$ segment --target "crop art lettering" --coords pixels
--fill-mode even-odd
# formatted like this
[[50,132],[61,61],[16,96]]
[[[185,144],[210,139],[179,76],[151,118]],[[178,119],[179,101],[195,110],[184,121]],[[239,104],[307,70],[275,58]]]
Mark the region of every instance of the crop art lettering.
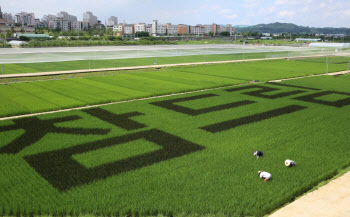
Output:
[[[23,157],[31,167],[32,167],[54,187],[61,191],[69,190],[70,188],[90,183],[97,180],[107,178],[122,173],[130,171],[171,159],[202,150],[204,147],[176,136],[167,133],[156,129],[153,129],[101,140],[78,145],[69,148],[32,155]],[[72,158],[72,156],[78,154],[125,143],[139,139],[143,139],[156,144],[162,147],[162,149],[148,153],[109,163],[92,168],[86,168]]]
[[258,85],[254,85],[252,86],[245,86],[236,88],[226,89],[225,91],[229,92],[242,91],[240,90],[254,89],[259,88],[260,90],[253,91],[249,92],[241,93],[243,94],[251,96],[260,97],[260,98],[275,99],[298,94],[306,92],[301,90],[296,90],[287,92],[279,93],[271,95],[266,95],[262,93],[266,93],[279,90],[281,90],[280,89],[268,87]]
[[[338,108],[345,106],[350,105],[350,95],[349,93],[333,91],[325,91],[317,93],[316,93],[304,96],[293,98],[295,99],[308,102],[314,103],[331,106],[336,107],[340,107]],[[336,94],[345,96],[346,98],[340,100],[334,101],[329,101],[317,99],[315,98],[325,96],[331,94]]]
[[257,122],[287,114],[295,112],[301,110],[308,108],[306,107],[305,107],[297,105],[292,105],[272,110],[244,117],[222,122],[202,127],[200,128],[211,133],[215,133],[235,128],[236,127]]
[[256,103],[253,101],[245,100],[216,106],[200,109],[193,109],[178,105],[175,105],[175,103],[190,101],[200,99],[219,96],[215,94],[203,94],[205,95],[200,95],[175,99],[153,102],[150,104],[160,107],[177,112],[193,116],[195,116],[211,112],[223,110],[251,104]]
[[111,131],[108,129],[100,129],[92,128],[94,129],[75,128],[57,127],[53,124],[64,122],[78,120],[82,118],[78,116],[66,116],[68,117],[57,118],[45,120],[42,120],[36,117],[32,117],[20,119],[13,119],[14,125],[0,127],[0,132],[22,129],[26,132],[20,136],[4,147],[0,148],[0,153],[5,154],[16,154],[26,147],[36,143],[48,133],[60,133],[80,135],[104,135]]
[[88,109],[82,110],[82,111],[100,119],[104,121],[126,130],[134,130],[144,128],[148,126],[132,120],[129,118],[136,116],[143,115],[142,113],[136,112],[127,113],[121,114],[115,114],[106,110],[99,108],[90,108],[92,109]]

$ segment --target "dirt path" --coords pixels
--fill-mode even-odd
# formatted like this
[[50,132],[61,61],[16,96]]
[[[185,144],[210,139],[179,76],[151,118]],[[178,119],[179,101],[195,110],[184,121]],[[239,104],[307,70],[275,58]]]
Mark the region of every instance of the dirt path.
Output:
[[304,196],[281,209],[269,216],[271,217],[310,217],[314,216],[325,217],[350,217],[350,172],[349,172],[314,191]]

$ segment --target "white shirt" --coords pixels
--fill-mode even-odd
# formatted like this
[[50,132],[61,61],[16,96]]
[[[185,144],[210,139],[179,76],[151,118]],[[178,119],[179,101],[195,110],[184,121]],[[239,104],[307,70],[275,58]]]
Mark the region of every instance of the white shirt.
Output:
[[271,178],[271,174],[267,172],[261,172],[260,174],[260,178],[269,179]]

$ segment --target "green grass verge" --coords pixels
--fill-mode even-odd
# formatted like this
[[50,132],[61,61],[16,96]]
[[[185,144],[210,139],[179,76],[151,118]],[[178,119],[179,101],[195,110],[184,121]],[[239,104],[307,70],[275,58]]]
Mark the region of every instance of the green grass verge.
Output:
[[[350,86],[346,85],[349,76],[323,76],[284,82],[287,86],[264,84],[225,88],[197,93],[104,106],[97,109],[65,112],[15,120],[0,121],[0,215],[77,215],[82,214],[105,215],[212,215],[216,214],[229,215],[260,216],[270,212],[336,174],[338,170],[350,166],[348,142],[350,138],[348,131]],[[337,91],[339,87],[339,102],[321,100],[313,95],[329,91]],[[272,180],[264,183],[257,175],[258,169],[272,173]],[[284,167],[284,159],[294,159],[298,165],[293,168]],[[215,124],[224,130],[214,133],[205,129]],[[251,153],[256,150],[264,151],[264,157],[258,160]]]

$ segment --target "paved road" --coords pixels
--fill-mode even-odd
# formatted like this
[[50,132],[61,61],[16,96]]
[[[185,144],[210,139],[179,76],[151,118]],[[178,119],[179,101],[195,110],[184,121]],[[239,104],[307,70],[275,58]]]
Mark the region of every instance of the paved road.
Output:
[[350,217],[350,172],[349,172],[314,191],[304,196],[292,203],[272,214],[270,217],[333,217]]

